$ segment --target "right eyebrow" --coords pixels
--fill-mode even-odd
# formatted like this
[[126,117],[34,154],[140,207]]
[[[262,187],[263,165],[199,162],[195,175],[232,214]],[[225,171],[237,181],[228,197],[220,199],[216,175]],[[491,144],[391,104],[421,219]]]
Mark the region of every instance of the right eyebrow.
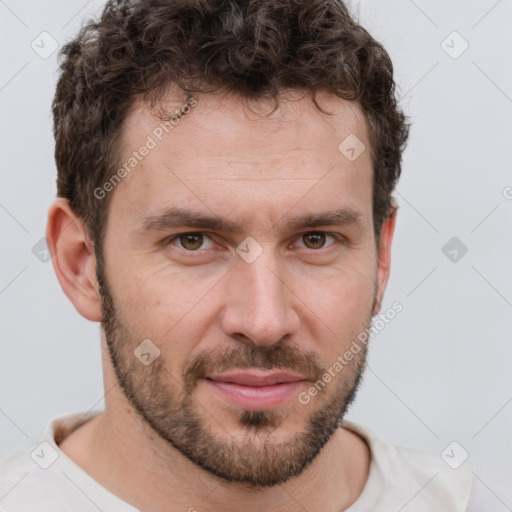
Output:
[[[185,227],[227,232],[237,234],[247,232],[247,227],[242,224],[216,216],[206,215],[202,213],[180,208],[171,207],[161,213],[145,217],[142,221],[140,230],[143,232],[164,231],[176,228]],[[352,209],[343,208],[336,210],[297,216],[285,221],[279,221],[278,224],[282,224],[282,230],[291,231],[303,228],[312,228],[323,226],[335,225],[340,226],[350,224],[359,224],[362,218],[362,214]]]

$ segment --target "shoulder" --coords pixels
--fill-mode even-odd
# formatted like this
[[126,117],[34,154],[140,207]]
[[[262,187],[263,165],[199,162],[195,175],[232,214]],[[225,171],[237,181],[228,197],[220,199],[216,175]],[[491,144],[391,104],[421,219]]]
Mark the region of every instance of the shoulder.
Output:
[[409,504],[418,512],[440,510],[448,510],[452,512],[466,512],[473,482],[473,466],[466,461],[455,468],[451,467],[439,454],[397,445],[375,435],[370,429],[354,423],[345,421],[342,426],[360,435],[369,445],[372,457],[369,479],[361,497],[361,502],[372,496],[379,511],[403,507]]
[[8,492],[12,490],[19,483],[21,483],[32,470],[34,466],[33,460],[31,464],[31,452],[36,446],[31,446],[1,461],[0,462],[0,510],[2,510],[2,502]]
[[56,512],[68,510],[71,503],[80,505],[80,510],[90,510],[91,503],[87,502],[79,488],[81,483],[87,481],[87,475],[69,460],[56,443],[55,438],[68,430],[92,418],[97,412],[89,414],[77,413],[54,419],[48,423],[39,442],[7,458],[0,462],[0,512]]
[[55,491],[52,487],[52,481],[55,477],[54,472],[43,469],[55,456],[53,448],[42,444],[35,444],[15,454],[0,462],[0,512],[16,512],[24,510],[36,510],[41,499]]

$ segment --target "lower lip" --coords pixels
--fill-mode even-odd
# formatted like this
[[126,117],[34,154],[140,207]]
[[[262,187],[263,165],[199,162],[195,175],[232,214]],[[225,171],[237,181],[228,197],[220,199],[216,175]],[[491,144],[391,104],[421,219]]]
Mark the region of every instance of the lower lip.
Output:
[[218,391],[222,393],[238,405],[245,408],[258,410],[270,408],[280,405],[292,396],[298,392],[305,382],[304,380],[277,384],[268,386],[257,387],[205,379],[207,383]]

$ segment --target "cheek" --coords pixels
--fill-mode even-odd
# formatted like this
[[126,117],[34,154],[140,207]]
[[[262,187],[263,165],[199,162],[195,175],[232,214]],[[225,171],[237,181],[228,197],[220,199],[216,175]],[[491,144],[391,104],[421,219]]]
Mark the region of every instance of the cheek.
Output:
[[132,272],[130,279],[124,279],[120,273],[116,277],[116,284],[111,284],[117,313],[122,323],[130,329],[132,335],[142,339],[149,338],[159,347],[170,369],[175,368],[187,360],[190,352],[204,335],[205,327],[212,321],[211,317],[214,313],[214,306],[211,301],[216,280],[211,276],[207,279],[192,276],[186,272],[171,272],[167,269],[146,271],[138,265],[138,273]]
[[356,267],[348,267],[334,272],[331,270],[323,275],[318,274],[312,279],[296,281],[297,290],[302,290],[296,294],[303,300],[307,307],[303,309],[303,321],[308,322],[313,333],[316,349],[330,355],[326,357],[334,359],[345,351],[358,334],[366,329],[370,320],[375,292],[375,274],[366,270],[359,271]]
[[141,324],[154,326],[158,330],[169,329],[192,310],[208,292],[216,282],[213,276],[200,276],[186,270],[180,271],[172,268],[168,265],[149,265],[141,259],[130,265],[131,271],[117,271],[116,279],[112,279],[114,289],[116,293],[116,303],[125,313],[131,322],[143,322]]
[[346,310],[353,312],[361,311],[365,314],[368,307],[368,301],[373,298],[376,276],[376,255],[366,247],[361,248],[343,253],[337,262],[323,268],[321,266],[297,267],[291,277],[295,282],[297,293],[303,293],[314,304],[332,303],[336,305],[337,311]]

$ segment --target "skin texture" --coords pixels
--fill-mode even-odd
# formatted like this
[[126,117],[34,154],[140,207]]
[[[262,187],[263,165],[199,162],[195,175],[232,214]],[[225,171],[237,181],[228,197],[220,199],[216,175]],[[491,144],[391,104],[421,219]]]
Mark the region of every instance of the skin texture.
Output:
[[[305,95],[294,90],[271,116],[268,103],[242,104],[237,97],[200,95],[197,106],[114,188],[101,261],[95,259],[94,248],[83,226],[63,198],[55,201],[49,212],[47,236],[55,248],[53,262],[60,284],[81,315],[104,326],[102,339],[106,411],[71,434],[60,444],[62,450],[102,485],[139,510],[251,510],[345,510],[360,496],[368,477],[370,454],[364,441],[338,424],[355,393],[364,368],[366,349],[362,350],[306,405],[295,396],[276,407],[261,411],[239,407],[206,383],[204,376],[243,367],[261,372],[279,368],[300,373],[306,380],[299,391],[306,390],[342,355],[379,310],[388,278],[396,209],[382,227],[378,246],[375,241],[372,214],[372,176],[370,148],[364,116],[357,105],[320,93],[319,102],[332,116],[320,113]],[[143,221],[174,206],[241,224],[240,232],[182,227],[151,229]],[[122,152],[127,156],[142,146],[160,121],[139,102],[125,122]],[[286,227],[286,222],[298,216],[342,209],[354,211],[359,219],[342,225]],[[349,161],[337,148],[349,134],[355,134],[368,148],[354,161]],[[149,339],[161,354],[147,367],[133,353],[143,339]],[[248,264],[235,250],[247,237],[252,237],[263,252]],[[164,107],[171,110],[185,103],[168,92]],[[189,241],[176,235],[203,234],[205,238]]]

